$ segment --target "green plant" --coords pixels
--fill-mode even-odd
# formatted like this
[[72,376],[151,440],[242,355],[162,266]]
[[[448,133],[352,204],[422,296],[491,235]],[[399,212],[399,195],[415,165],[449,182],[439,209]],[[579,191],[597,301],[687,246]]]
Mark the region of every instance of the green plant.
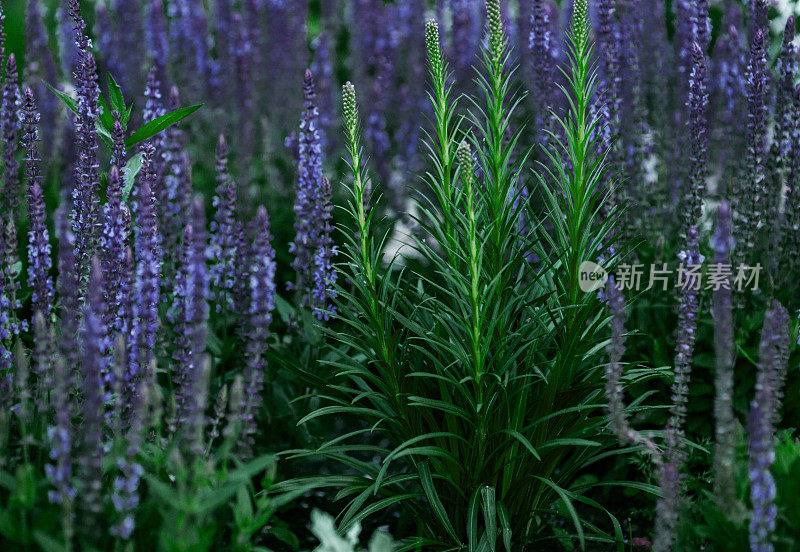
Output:
[[[602,123],[589,114],[596,82],[592,67],[584,1],[577,3],[570,40],[570,66],[564,91],[571,107],[558,126],[548,164],[537,167],[535,178],[547,199],[546,226],[525,225],[535,214],[522,197],[528,149],[515,156],[522,130],[511,128],[519,101],[498,2],[487,1],[488,39],[478,83],[482,97],[472,99],[467,119],[459,118],[435,22],[426,25],[426,47],[432,87],[433,129],[424,144],[430,167],[424,179],[431,194],[415,197],[423,237],[412,243],[428,269],[415,273],[399,258],[385,259],[384,248],[389,230],[374,220],[370,202],[371,181],[365,166],[353,85],[345,85],[343,97],[347,145],[354,179],[348,211],[357,228],[355,235],[343,228],[345,262],[340,266],[352,286],[339,289],[340,330],[327,330],[337,344],[326,364],[333,369],[321,399],[328,402],[300,422],[334,414],[363,419],[366,424],[313,450],[292,451],[297,457],[318,456],[347,465],[348,474],[303,478],[277,485],[280,490],[307,483],[340,488],[337,498],[348,500],[339,520],[344,530],[383,509],[398,508],[418,524],[416,538],[406,540],[403,549],[492,550],[526,550],[536,540],[554,538],[545,523],[555,517],[570,519],[581,547],[589,538],[622,544],[621,526],[610,513],[613,538],[579,514],[579,507],[603,508],[587,494],[598,480],[581,477],[587,467],[608,455],[600,365],[607,317],[598,296],[579,290],[580,263],[603,257],[610,268],[619,256],[608,252],[619,210],[603,209],[607,164],[595,137]],[[368,440],[376,432],[389,446]],[[529,261],[534,250],[542,261],[536,266]]]
[[[316,548],[314,552],[356,552],[359,535],[361,531],[360,524],[352,525],[344,536],[339,535],[336,529],[333,517],[328,514],[315,509],[311,514],[312,524],[311,531],[320,540],[320,546]],[[393,552],[394,544],[390,536],[383,532],[376,530],[370,541],[368,552]]]
[[[724,513],[710,491],[701,491],[700,497],[683,509],[678,529],[676,551],[698,550],[701,546],[713,552],[747,552],[751,550],[748,525],[750,520],[749,481],[746,437],[742,428],[738,426],[736,438],[737,444],[733,494],[735,503],[727,506]],[[794,490],[800,483],[800,442],[789,430],[779,435],[775,449],[775,463],[771,471],[775,479],[777,516],[774,547],[777,552],[788,552],[797,549],[800,544],[795,521],[800,518],[800,499]]]

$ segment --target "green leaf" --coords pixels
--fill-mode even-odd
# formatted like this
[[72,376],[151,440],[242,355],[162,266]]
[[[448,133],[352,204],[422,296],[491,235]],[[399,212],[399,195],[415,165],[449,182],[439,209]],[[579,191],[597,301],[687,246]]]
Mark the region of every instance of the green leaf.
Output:
[[103,127],[103,123],[98,119],[96,122],[95,129],[97,134],[109,150],[113,150],[113,138],[111,134],[107,129]]
[[67,552],[66,546],[52,537],[45,533],[40,531],[34,531],[33,537],[37,544],[46,552]]
[[56,89],[48,83],[45,82],[46,86],[62,100],[66,104],[68,108],[76,114],[78,114],[77,101],[65,93]]
[[14,492],[11,499],[14,504],[23,509],[29,509],[33,507],[35,503],[36,493],[36,478],[33,464],[24,464],[17,469],[16,474],[16,483]]
[[[103,95],[100,93],[98,97],[101,108],[100,112],[97,117],[99,122],[109,135],[113,130],[113,117],[111,111],[112,111]],[[99,126],[98,131],[99,133]]]
[[110,72],[107,75],[108,86],[112,109],[119,112],[122,118],[126,112],[126,108],[123,95],[121,89],[113,77]]
[[489,547],[491,552],[495,552],[496,546],[497,529],[496,514],[495,489],[493,487],[485,486],[481,488],[482,506]]
[[418,464],[418,470],[421,484],[428,500],[437,518],[444,527],[447,532],[455,541],[459,540],[435,488],[428,461],[423,461]]
[[539,480],[554,490],[558,495],[565,506],[573,521],[581,548],[585,550],[585,540],[584,533],[581,521],[567,491],[559,486],[551,480],[538,476],[534,476]]
[[139,153],[129,158],[125,166],[124,186],[122,196],[124,202],[126,202],[131,193],[134,182],[143,165],[142,153]]
[[171,111],[145,124],[134,132],[126,140],[125,144],[127,149],[131,148],[135,145],[155,135],[192,114],[203,106],[203,104],[196,104],[198,105],[184,107]]

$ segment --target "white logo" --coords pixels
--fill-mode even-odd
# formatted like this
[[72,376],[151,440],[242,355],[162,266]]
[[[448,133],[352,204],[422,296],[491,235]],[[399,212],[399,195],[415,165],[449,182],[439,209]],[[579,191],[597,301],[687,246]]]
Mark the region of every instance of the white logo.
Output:
[[581,290],[587,293],[598,290],[604,287],[609,277],[607,272],[603,267],[596,263],[591,261],[583,261],[579,267],[579,286]]

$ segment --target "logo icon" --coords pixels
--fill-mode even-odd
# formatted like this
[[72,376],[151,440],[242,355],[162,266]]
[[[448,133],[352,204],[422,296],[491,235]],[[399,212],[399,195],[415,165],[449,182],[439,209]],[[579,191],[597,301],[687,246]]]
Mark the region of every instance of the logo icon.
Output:
[[607,272],[603,267],[596,263],[591,261],[583,261],[579,267],[579,286],[582,291],[587,293],[595,291],[603,288],[608,280],[609,276]]

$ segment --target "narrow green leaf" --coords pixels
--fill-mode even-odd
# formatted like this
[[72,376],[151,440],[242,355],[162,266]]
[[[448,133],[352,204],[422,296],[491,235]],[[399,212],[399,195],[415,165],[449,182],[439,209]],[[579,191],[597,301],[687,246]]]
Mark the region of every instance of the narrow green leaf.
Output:
[[72,111],[76,114],[78,114],[77,101],[65,93],[58,90],[49,84],[45,82],[46,86],[62,100],[67,106]]
[[179,108],[169,112],[145,124],[134,132],[127,138],[125,143],[128,150],[135,145],[155,135],[192,114],[203,106],[203,104],[197,104],[197,105]]
[[497,528],[495,494],[495,490],[493,487],[485,486],[481,488],[482,506],[489,547],[491,552],[495,552],[496,546]]
[[573,504],[566,491],[551,480],[538,476],[534,476],[539,480],[554,490],[558,495],[565,506],[573,521],[577,534],[580,543],[581,549],[585,549],[585,540],[584,533],[581,521]]
[[429,465],[427,461],[423,461],[418,464],[418,472],[420,476],[420,481],[427,498],[437,518],[454,541],[459,541],[458,537],[450,521],[448,516],[435,488],[431,474]]

